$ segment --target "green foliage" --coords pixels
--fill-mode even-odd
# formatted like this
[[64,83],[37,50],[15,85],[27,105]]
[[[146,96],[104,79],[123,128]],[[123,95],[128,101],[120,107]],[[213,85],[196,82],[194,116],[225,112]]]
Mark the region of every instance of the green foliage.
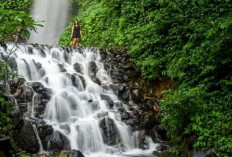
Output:
[[[131,58],[141,69],[143,76],[148,79],[161,79],[163,74],[173,79],[175,83],[174,89],[166,93],[167,97],[161,102],[162,123],[167,127],[169,138],[176,144],[171,151],[177,154],[181,148],[181,144],[186,139],[194,136],[193,147],[203,150],[213,148],[222,156],[232,156],[232,105],[231,107],[232,90],[232,0],[213,0],[209,1],[195,0],[188,0],[184,1],[180,0],[171,1],[165,0],[116,0],[112,1],[108,0],[79,0],[79,11],[76,17],[79,21],[82,28],[83,35],[81,44],[88,46],[129,46]],[[59,45],[70,45],[71,40],[71,29],[73,22],[72,20],[69,25],[63,33],[59,41]]]
[[11,152],[11,156],[14,157],[31,157],[28,155],[26,155],[26,152],[20,149],[18,150],[16,151],[18,152],[13,151],[9,151]]
[[0,120],[1,118],[0,125],[0,138],[7,136],[8,134],[9,129],[13,128],[12,127],[12,123],[11,123],[12,121],[10,117],[9,116],[13,109],[12,106],[13,108],[13,103],[10,101],[6,101],[2,94],[3,94],[0,90],[0,111],[1,109],[0,116]]
[[1,22],[0,29],[0,41],[5,41],[12,37],[18,36],[19,37],[24,37],[29,38],[30,35],[29,30],[36,30],[36,26],[42,26],[38,24],[27,14],[22,12],[7,10],[0,9],[0,24]]
[[33,1],[34,0],[0,0],[0,9],[8,10],[21,11],[28,13],[30,13],[32,7]]

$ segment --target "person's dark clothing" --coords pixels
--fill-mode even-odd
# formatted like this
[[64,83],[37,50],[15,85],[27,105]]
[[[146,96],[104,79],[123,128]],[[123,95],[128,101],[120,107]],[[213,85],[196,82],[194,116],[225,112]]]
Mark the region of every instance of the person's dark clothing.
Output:
[[74,28],[72,38],[80,38],[80,27],[77,25],[76,27],[74,24]]

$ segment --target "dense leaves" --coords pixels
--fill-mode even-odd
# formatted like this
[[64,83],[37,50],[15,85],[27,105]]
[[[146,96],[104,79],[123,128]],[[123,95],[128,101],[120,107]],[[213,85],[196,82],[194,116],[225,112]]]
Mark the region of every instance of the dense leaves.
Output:
[[0,0],[0,7],[1,9],[10,10],[19,11],[23,11],[27,13],[30,13],[32,5],[34,0]]
[[6,41],[11,38],[14,37],[14,38],[19,37],[24,37],[29,38],[30,35],[29,30],[36,30],[36,26],[41,26],[35,23],[35,22],[28,14],[19,12],[17,11],[6,10],[0,9],[0,24],[1,22],[0,29],[0,41]]
[[[170,140],[180,148],[182,142],[186,139],[193,139],[193,147],[204,150],[212,148],[222,156],[232,156],[232,88],[232,0],[188,0],[184,1],[180,0],[171,1],[167,0],[116,0],[112,1],[108,0],[78,0],[80,9],[76,17],[79,21],[82,28],[83,35],[81,45],[102,46],[126,46],[130,47],[129,53],[132,59],[140,68],[145,78],[150,79],[161,79],[163,75],[167,76],[174,80],[175,84],[173,89],[166,92],[167,97],[161,102],[161,110],[163,118],[162,122],[167,128],[169,134]],[[72,21],[60,38],[59,44],[64,45],[69,45],[72,40],[70,36],[71,32]]]

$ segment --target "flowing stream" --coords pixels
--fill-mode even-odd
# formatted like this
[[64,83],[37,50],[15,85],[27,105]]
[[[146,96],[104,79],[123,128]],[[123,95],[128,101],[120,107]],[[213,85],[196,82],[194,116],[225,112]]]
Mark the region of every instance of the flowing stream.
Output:
[[[19,45],[15,52],[11,56],[11,58],[15,58],[17,65],[18,73],[24,77],[29,82],[40,82],[47,88],[52,89],[52,96],[49,102],[47,103],[45,113],[43,117],[46,123],[52,125],[53,128],[66,136],[70,143],[71,149],[76,149],[81,151],[88,157],[92,157],[137,156],[151,156],[157,145],[158,144],[153,143],[150,137],[146,137],[146,143],[148,144],[148,148],[144,150],[138,148],[138,132],[132,132],[132,129],[122,121],[118,110],[119,104],[126,110],[128,110],[126,105],[122,103],[119,99],[113,92],[110,87],[112,81],[106,70],[104,68],[104,64],[101,60],[101,57],[97,48],[88,48],[68,49],[71,51],[68,53],[67,48],[54,46],[52,47],[41,45],[35,47],[31,45]],[[119,139],[117,143],[113,145],[106,144],[103,139],[105,135],[100,127],[100,122],[105,119],[106,127],[111,127],[112,123],[115,127],[115,131],[119,134]],[[103,88],[99,85],[93,82],[90,76],[92,72],[91,66],[94,62],[96,66],[96,75],[102,83],[106,84],[107,88]],[[6,51],[0,46],[0,50],[4,55],[8,55],[13,45],[9,43]],[[102,97],[103,95],[109,97],[114,103],[113,107],[110,107],[108,103]],[[75,71],[74,64],[78,64],[80,68],[79,72]],[[35,111],[32,109],[32,117]],[[31,105],[34,107],[35,103]],[[34,130],[37,132],[35,127]]]

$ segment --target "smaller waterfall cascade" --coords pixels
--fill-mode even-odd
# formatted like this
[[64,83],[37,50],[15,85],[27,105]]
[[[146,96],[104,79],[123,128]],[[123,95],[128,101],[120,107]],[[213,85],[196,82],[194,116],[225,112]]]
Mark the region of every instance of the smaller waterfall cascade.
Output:
[[[35,47],[31,45],[18,45],[17,50],[10,56],[14,58],[17,64],[18,73],[24,77],[29,82],[39,82],[43,84],[43,86],[52,90],[52,94],[51,98],[47,104],[43,118],[46,123],[52,126],[54,130],[59,132],[67,138],[70,144],[70,149],[76,149],[81,151],[86,157],[103,157],[152,156],[152,152],[156,149],[157,144],[153,143],[150,137],[145,138],[148,148],[145,150],[139,149],[138,145],[138,132],[133,132],[130,126],[126,125],[121,119],[118,108],[123,106],[124,110],[128,110],[125,104],[123,104],[110,88],[112,81],[106,70],[104,68],[104,64],[101,60],[101,56],[97,48],[79,48],[73,49],[62,47],[52,47],[41,45]],[[6,52],[0,46],[0,51],[1,55],[7,55],[13,46],[14,45],[8,44]],[[108,88],[104,88],[93,81],[93,77],[97,77]],[[116,136],[114,142],[109,142],[112,132],[114,132]],[[34,108],[35,104],[32,104],[31,116],[35,117]],[[34,130],[38,134],[35,126],[33,126]],[[105,133],[103,127],[105,127],[107,131]],[[44,147],[41,146],[41,152]]]
[[32,17],[41,24],[43,25],[43,27],[39,27],[37,28],[37,32],[31,31],[31,36],[28,42],[29,43],[35,43],[52,45],[56,45],[58,42],[58,40],[67,23],[68,14],[69,0],[35,0],[32,12]]

